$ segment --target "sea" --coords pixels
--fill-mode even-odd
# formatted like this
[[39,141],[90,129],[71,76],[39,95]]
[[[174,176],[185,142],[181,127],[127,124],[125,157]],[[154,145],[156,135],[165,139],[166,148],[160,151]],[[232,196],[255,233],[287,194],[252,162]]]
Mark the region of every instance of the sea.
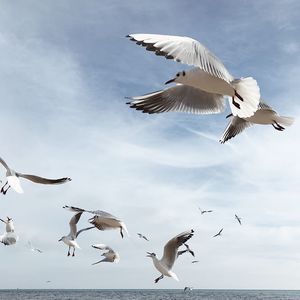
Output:
[[20,289],[16,290],[0,290],[0,300],[27,300],[31,299],[50,300],[87,300],[91,299],[116,300],[135,300],[139,299],[152,300],[160,300],[164,299],[169,300],[199,299],[220,300],[234,300],[238,299],[261,300],[271,299],[282,300],[300,300],[300,291],[292,290],[200,290],[196,289],[184,292],[183,290],[165,290],[161,289],[149,290],[53,290],[31,290],[27,289],[25,290]]

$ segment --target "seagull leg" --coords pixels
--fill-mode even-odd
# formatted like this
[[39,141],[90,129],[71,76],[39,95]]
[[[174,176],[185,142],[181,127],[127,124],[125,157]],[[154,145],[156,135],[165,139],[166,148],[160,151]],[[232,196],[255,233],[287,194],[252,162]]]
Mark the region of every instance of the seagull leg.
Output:
[[5,188],[8,183],[8,181],[6,181],[6,182],[2,187],[0,193],[4,193],[2,194],[5,195],[7,191],[10,187],[9,185],[8,187],[5,191]]
[[120,232],[122,239],[124,237],[122,227],[120,227]]
[[232,104],[238,108],[239,110],[240,108],[240,104],[238,103],[234,100],[234,95],[232,98]]
[[278,124],[275,120],[273,124],[272,122],[272,125],[276,130],[283,131],[285,128],[279,124]]
[[72,256],[75,256],[75,247],[73,248],[73,252]]
[[68,251],[67,256],[70,256],[70,245]]
[[164,275],[162,274],[161,276],[155,279],[155,283],[156,283],[160,280],[163,279]]

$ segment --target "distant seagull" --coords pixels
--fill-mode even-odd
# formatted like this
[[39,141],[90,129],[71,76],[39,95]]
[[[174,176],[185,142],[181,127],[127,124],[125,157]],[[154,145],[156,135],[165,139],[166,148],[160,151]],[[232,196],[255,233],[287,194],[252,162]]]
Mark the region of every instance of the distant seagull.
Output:
[[98,229],[102,231],[112,229],[119,229],[120,231],[121,236],[123,239],[123,229],[129,236],[125,223],[118,218],[104,211],[96,210],[97,211],[92,211],[79,208],[71,206],[64,206],[63,208],[76,212],[85,212],[89,213],[94,214],[94,217],[90,218],[89,221],[92,224]]
[[221,236],[221,234],[223,230],[223,227],[218,233],[213,236],[214,237]]
[[221,113],[225,107],[225,100],[224,96],[230,96],[229,102],[233,115],[241,117],[248,117],[252,116],[258,107],[260,96],[259,88],[256,81],[251,77],[236,79],[229,73],[223,64],[217,57],[198,41],[188,37],[151,34],[131,34],[127,36],[131,40],[160,56],[164,56],[168,59],[172,59],[181,63],[195,66],[196,67],[188,71],[178,72],[174,78],[166,82],[166,84],[173,82],[178,84],[177,85],[167,89],[132,98],[133,101],[129,103],[130,107],[141,110],[145,113],[158,113],[170,111],[177,111],[200,114]]
[[61,184],[66,182],[71,181],[71,178],[67,177],[56,179],[49,179],[33,175],[31,175],[19,173],[10,168],[2,158],[0,156],[0,162],[4,167],[6,170],[6,176],[7,180],[3,187],[2,187],[0,192],[4,195],[5,195],[10,187],[12,187],[15,191],[19,193],[23,193],[23,190],[20,184],[19,176],[20,177],[21,177],[29,180],[36,183],[43,184]]
[[29,249],[33,252],[43,253],[43,251],[37,248],[33,247],[31,242],[29,241],[28,240],[28,245]]
[[199,209],[201,213],[201,214],[210,213],[214,211],[212,210],[201,210],[200,206]]
[[14,226],[13,222],[11,218],[7,217],[7,221],[0,219],[0,221],[1,221],[6,224],[6,232],[2,235],[0,235],[0,242],[7,246],[9,245],[13,245],[14,244],[18,241],[19,237],[15,234],[14,230]]
[[193,263],[198,263],[199,261],[198,260],[194,260],[194,261],[191,262]]
[[150,241],[149,240],[147,237],[140,233],[138,233],[136,234],[140,237],[138,238],[145,239],[146,241]]
[[93,248],[101,250],[109,250],[101,255],[105,257],[105,258],[92,264],[93,265],[103,262],[109,262],[113,263],[113,262],[117,263],[120,261],[120,257],[118,253],[113,250],[113,249],[108,246],[107,246],[104,244],[96,244],[91,246],[93,247]]
[[70,256],[70,249],[73,248],[73,252],[72,256],[75,256],[75,248],[80,248],[76,240],[76,239],[81,232],[94,228],[94,226],[88,227],[77,231],[77,224],[82,214],[82,212],[78,213],[76,213],[71,219],[69,223],[70,227],[70,232],[67,236],[63,236],[59,241],[63,241],[65,244],[69,246],[67,256]]
[[237,221],[238,221],[240,225],[242,225],[241,220],[242,219],[235,214],[235,217]]
[[[293,124],[295,118],[281,116],[274,110],[268,105],[266,103],[260,102],[259,109],[255,112],[253,116],[246,118],[242,118],[235,116],[231,119],[226,128],[220,140],[221,143],[224,143],[230,139],[234,137],[240,133],[245,129],[255,124],[266,125],[272,125],[275,130],[282,131],[286,128],[283,126],[289,126]],[[230,117],[233,115],[231,114],[226,117]]]
[[184,243],[184,245],[186,248],[186,250],[178,251],[177,255],[179,256],[187,252],[189,252],[194,258],[195,256],[194,252],[190,249],[190,248],[188,244]]
[[165,276],[171,277],[177,281],[179,281],[177,275],[173,272],[171,270],[178,255],[178,248],[184,244],[186,242],[193,236],[194,232],[194,230],[190,230],[179,234],[167,242],[167,243],[164,247],[164,252],[163,256],[159,261],[157,258],[155,253],[146,252],[148,253],[147,257],[151,257],[153,261],[153,263],[155,267],[161,274],[161,276],[155,279],[155,284]]
[[47,281],[45,282],[47,283],[51,283],[51,281],[49,280]]
[[193,289],[193,287],[189,287],[187,286],[185,287],[184,288],[184,292],[192,291]]

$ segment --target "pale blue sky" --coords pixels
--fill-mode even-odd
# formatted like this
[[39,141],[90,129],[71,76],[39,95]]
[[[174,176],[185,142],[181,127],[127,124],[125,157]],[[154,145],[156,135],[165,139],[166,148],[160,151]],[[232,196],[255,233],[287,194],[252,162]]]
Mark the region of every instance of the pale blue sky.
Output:
[[[70,176],[74,181],[62,186],[48,187],[22,182],[25,193],[20,195],[11,191],[0,199],[0,217],[13,217],[20,240],[14,247],[0,247],[2,277],[0,288],[182,288],[188,285],[197,288],[299,288],[300,211],[299,196],[299,117],[300,41],[300,1],[70,1],[0,1],[0,86],[1,108],[0,126],[2,130],[1,156],[14,168],[20,171],[51,177]],[[227,123],[226,114],[201,116],[173,113],[147,116],[126,106],[124,97],[142,94],[163,88],[163,83],[179,71],[190,67],[156,56],[124,38],[128,33],[154,33],[190,36],[200,41],[218,56],[234,76],[253,76],[259,83],[262,97],[283,115],[296,117],[296,123],[284,132],[277,132],[271,127],[253,127],[223,146],[218,141]],[[66,204],[92,209],[102,209],[118,216],[125,221],[132,237],[121,240],[118,231],[102,232],[89,232],[79,237],[80,250],[75,258],[66,257],[67,247],[56,241],[69,231],[68,223],[72,214],[61,207]],[[181,257],[173,268],[181,282],[167,278],[154,285],[153,281],[158,275],[145,251],[155,251],[160,257],[166,240],[191,227],[197,232],[190,243],[201,263],[192,265],[190,256]],[[121,254],[121,263],[91,266],[100,254],[89,246],[95,243],[106,243]],[[25,246],[28,240],[43,250],[44,254],[32,253]],[[215,210],[214,214],[201,216],[197,206]],[[210,238],[223,226],[225,235],[220,239]],[[135,237],[141,231],[152,240],[148,243]],[[240,227],[234,219],[235,212],[243,218],[244,225]],[[79,227],[87,225],[87,217],[83,216]]]

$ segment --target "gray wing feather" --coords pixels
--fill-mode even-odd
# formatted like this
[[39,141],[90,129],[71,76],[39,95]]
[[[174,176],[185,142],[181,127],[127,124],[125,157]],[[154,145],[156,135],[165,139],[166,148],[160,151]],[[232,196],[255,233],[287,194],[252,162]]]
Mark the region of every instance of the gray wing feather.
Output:
[[74,238],[76,238],[77,234],[77,224],[82,214],[82,212],[78,213],[76,213],[71,219],[69,223],[70,227],[70,235]]
[[230,121],[227,126],[220,140],[220,143],[224,143],[228,140],[234,137],[240,133],[245,129],[251,126],[253,124],[243,119],[238,117],[239,116],[234,116]]
[[128,103],[130,107],[143,112],[151,114],[156,113],[160,113],[172,111],[177,112],[183,112],[197,114],[210,114],[219,113],[223,111],[225,107],[225,100],[222,95],[209,93],[196,88],[179,84],[176,86],[163,90],[143,95],[129,98],[134,101]]
[[0,163],[4,166],[7,171],[10,170],[10,169],[4,160],[0,157]]
[[68,177],[65,177],[57,179],[52,179],[44,178],[39,176],[26,174],[18,173],[16,173],[16,176],[21,177],[36,183],[43,184],[61,184],[65,183],[72,180]]
[[177,252],[179,247],[182,245],[193,236],[194,230],[189,230],[191,231],[186,231],[176,236],[167,242],[167,243],[164,247],[164,253],[162,258],[161,261],[167,268],[171,269],[177,257]]
[[131,34],[127,36],[131,40],[144,47],[149,51],[153,51],[157,55],[164,56],[168,59],[172,59],[178,62],[181,62],[185,64],[197,66],[206,72],[214,76],[229,82],[233,79],[221,61],[211,52],[199,42],[189,37],[185,37],[165,35],[147,34]]
[[76,235],[77,238],[78,236],[78,235],[84,231],[85,231],[95,228],[95,226],[89,226],[91,227],[84,228],[78,231]]

